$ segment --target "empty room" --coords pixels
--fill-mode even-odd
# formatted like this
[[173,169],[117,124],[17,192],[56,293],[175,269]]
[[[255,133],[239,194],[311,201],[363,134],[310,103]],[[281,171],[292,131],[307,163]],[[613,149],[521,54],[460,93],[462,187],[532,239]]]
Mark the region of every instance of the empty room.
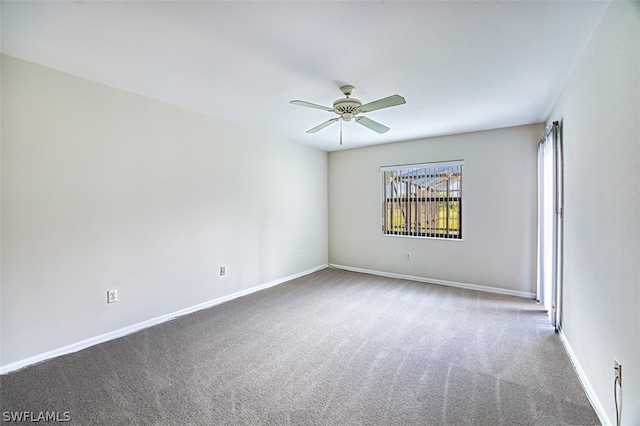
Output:
[[640,425],[640,27],[640,1],[18,1],[2,0],[0,4],[1,156],[0,414],[4,424],[151,425]]

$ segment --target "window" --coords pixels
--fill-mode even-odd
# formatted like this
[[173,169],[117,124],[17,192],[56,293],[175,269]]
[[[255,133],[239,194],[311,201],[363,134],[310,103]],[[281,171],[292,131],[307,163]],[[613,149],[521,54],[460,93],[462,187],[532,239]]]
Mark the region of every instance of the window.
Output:
[[388,235],[397,235],[451,239],[462,239],[462,177],[463,161],[446,162],[398,166],[381,167],[380,171],[383,177],[383,234]]

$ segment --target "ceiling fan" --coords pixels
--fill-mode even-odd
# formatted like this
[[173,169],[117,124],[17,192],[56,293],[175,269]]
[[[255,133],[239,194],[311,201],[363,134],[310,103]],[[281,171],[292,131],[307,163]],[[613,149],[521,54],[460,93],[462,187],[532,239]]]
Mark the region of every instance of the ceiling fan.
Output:
[[382,124],[363,116],[359,116],[358,114],[395,106],[407,103],[402,96],[394,95],[371,102],[363,105],[360,100],[350,97],[355,89],[353,85],[345,85],[339,88],[345,96],[335,101],[332,107],[328,107],[304,101],[298,100],[290,101],[290,104],[323,110],[336,113],[339,117],[332,118],[306,131],[306,133],[315,133],[336,122],[340,121],[341,126],[340,131],[340,145],[342,145],[342,121],[348,122],[354,120],[358,123],[380,134],[387,132],[390,128]]

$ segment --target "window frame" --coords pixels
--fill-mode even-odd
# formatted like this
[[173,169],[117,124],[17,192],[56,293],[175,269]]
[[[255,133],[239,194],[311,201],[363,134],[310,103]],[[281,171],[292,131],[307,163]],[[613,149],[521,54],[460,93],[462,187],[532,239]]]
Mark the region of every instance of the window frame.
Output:
[[[394,236],[458,241],[462,241],[462,197],[464,160],[445,161],[387,166],[380,167],[382,182],[382,236]],[[398,226],[394,224],[394,217],[398,217],[398,212],[402,214],[401,219],[404,223]],[[394,183],[388,180],[397,178],[390,173],[397,173],[398,181]],[[423,180],[423,187],[418,183]],[[394,191],[398,191],[394,197]]]

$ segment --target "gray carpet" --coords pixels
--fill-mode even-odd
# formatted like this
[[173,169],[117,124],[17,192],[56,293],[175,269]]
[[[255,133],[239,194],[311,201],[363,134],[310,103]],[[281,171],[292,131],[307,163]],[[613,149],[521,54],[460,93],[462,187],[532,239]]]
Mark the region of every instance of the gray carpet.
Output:
[[327,269],[109,342],[17,371],[0,377],[2,411],[68,412],[73,424],[132,425],[232,425],[239,424],[262,425],[516,425],[599,424],[557,335],[538,304],[525,299]]

